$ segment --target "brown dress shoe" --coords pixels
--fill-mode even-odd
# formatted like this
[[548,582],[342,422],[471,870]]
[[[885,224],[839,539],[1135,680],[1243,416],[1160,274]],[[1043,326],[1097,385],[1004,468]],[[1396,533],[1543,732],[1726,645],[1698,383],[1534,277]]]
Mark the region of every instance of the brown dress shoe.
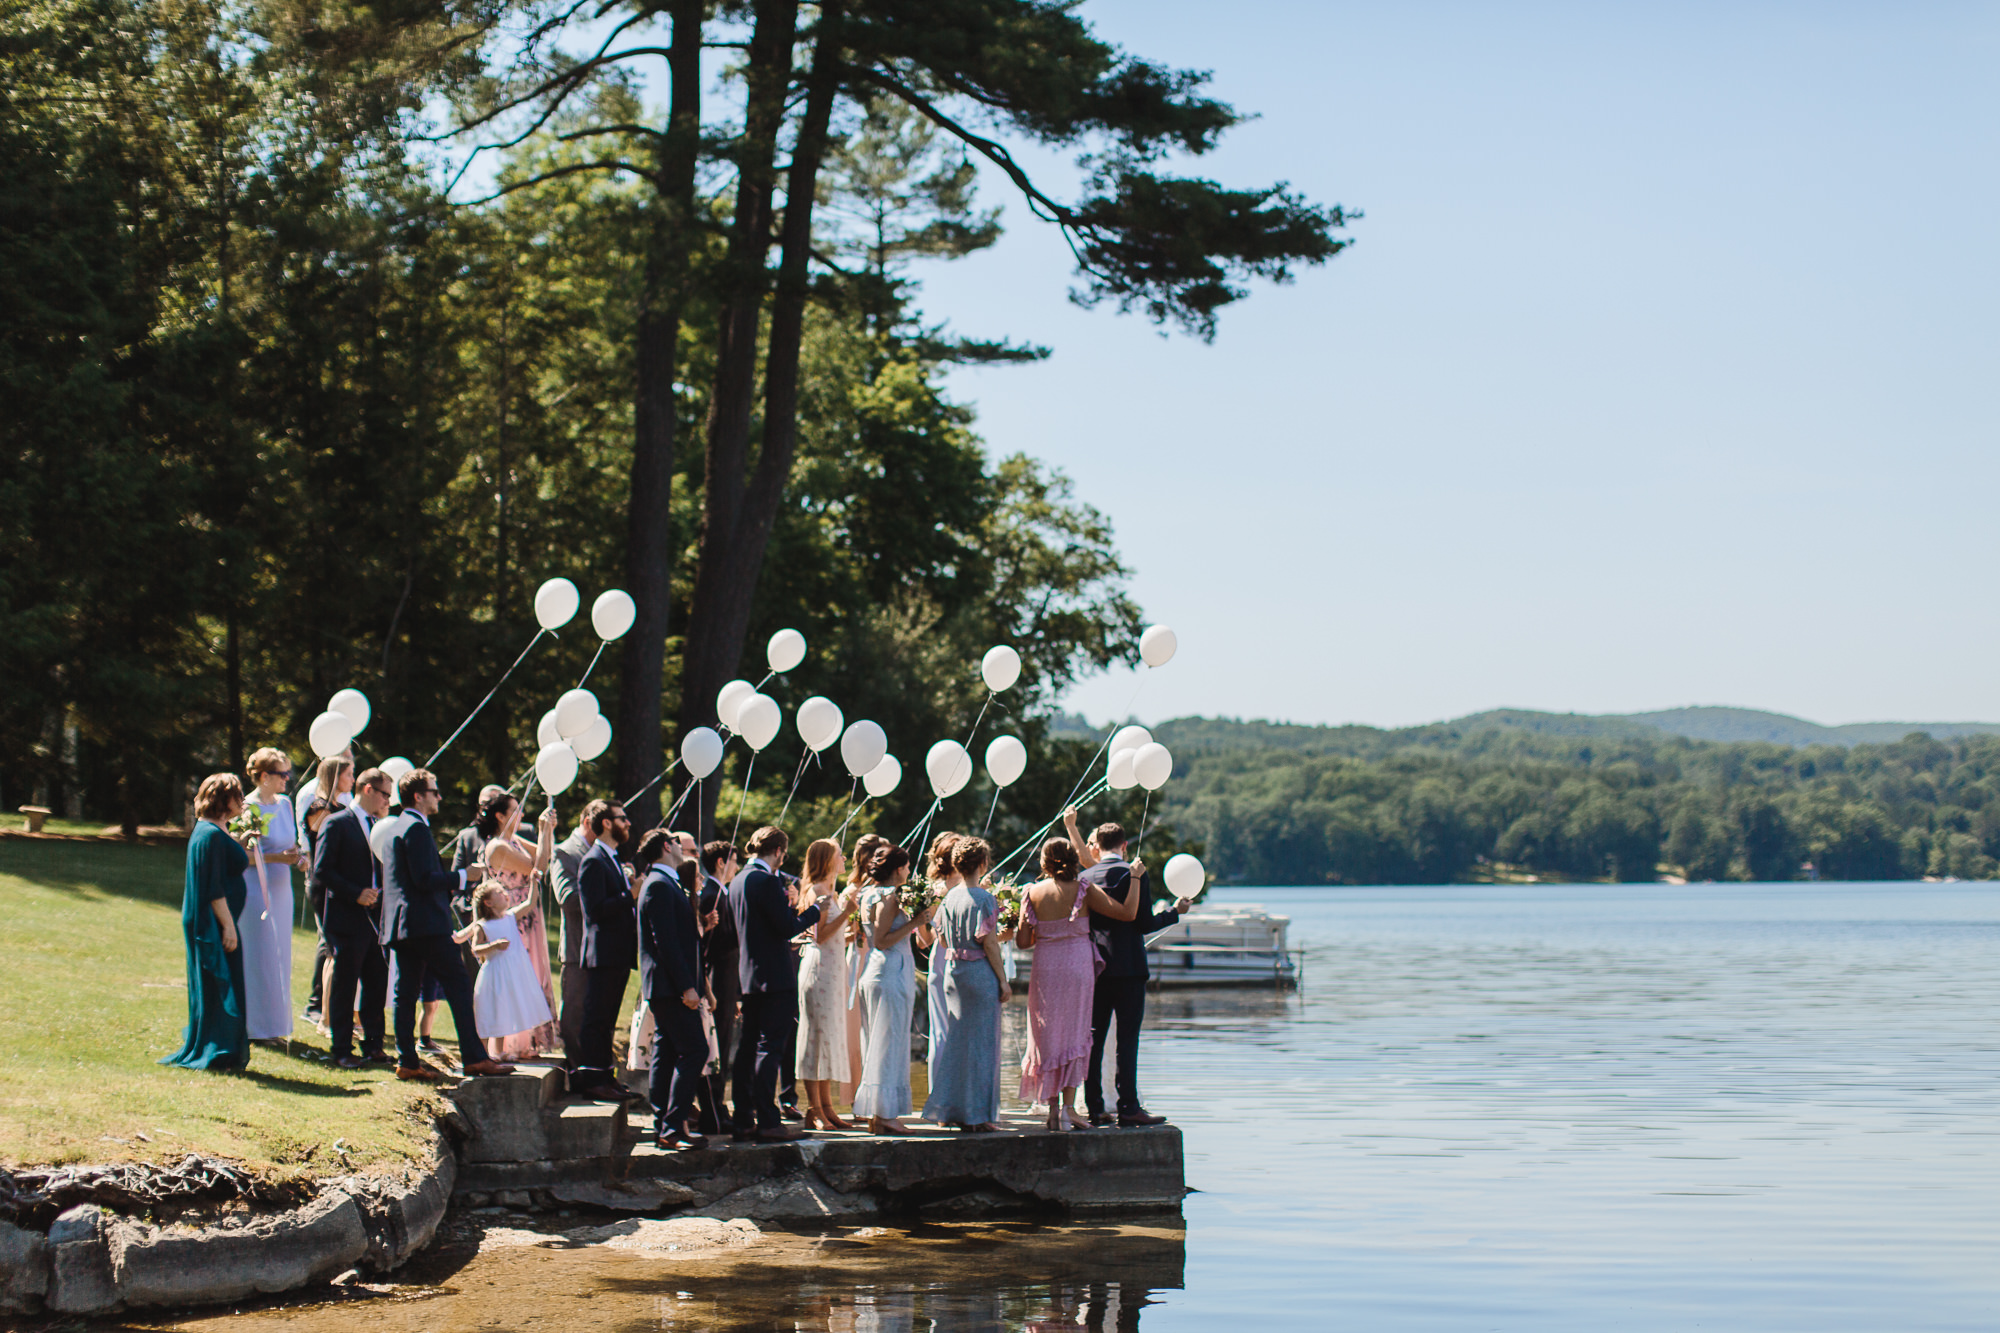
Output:
[[1123,1112],[1118,1115],[1118,1126],[1123,1127],[1147,1127],[1167,1124],[1166,1117],[1155,1115],[1141,1109],[1133,1112]]
[[494,1076],[510,1074],[515,1070],[514,1064],[498,1062],[489,1059],[474,1062],[464,1066],[464,1073],[476,1076]]
[[808,1133],[782,1125],[773,1128],[759,1131],[755,1137],[759,1142],[788,1142],[811,1137]]
[[420,1065],[414,1068],[399,1065],[396,1072],[400,1080],[435,1082],[443,1080],[444,1075],[433,1067],[426,1065]]

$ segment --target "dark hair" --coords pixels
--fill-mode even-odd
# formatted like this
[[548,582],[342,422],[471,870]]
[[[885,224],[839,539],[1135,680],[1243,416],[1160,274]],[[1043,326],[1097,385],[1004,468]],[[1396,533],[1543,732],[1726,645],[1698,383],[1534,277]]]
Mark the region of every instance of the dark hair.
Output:
[[580,827],[589,828],[594,832],[594,827],[591,822],[594,818],[605,811],[610,803],[600,799],[593,799],[583,807],[578,816],[578,823]]
[[419,791],[424,791],[437,787],[436,779],[430,771],[424,768],[415,768],[404,774],[397,782],[398,803],[406,807],[411,805],[411,796]]
[[1058,837],[1047,840],[1040,850],[1040,867],[1043,875],[1052,880],[1070,881],[1076,879],[1080,866],[1080,859],[1076,850],[1067,839]]
[[896,871],[910,865],[911,861],[909,853],[898,845],[886,844],[871,852],[864,868],[864,875],[867,881],[877,885],[886,884],[892,879]]
[[878,849],[890,845],[885,837],[871,832],[863,835],[858,839],[853,857],[850,863],[849,881],[851,886],[860,886],[866,876],[866,866],[869,859]]
[[1125,846],[1128,839],[1127,831],[1117,822],[1108,822],[1098,826],[1092,833],[1098,847],[1107,851]]
[[738,854],[737,850],[731,842],[720,840],[714,840],[702,846],[700,853],[700,862],[702,869],[706,874],[715,875],[723,862]]
[[677,840],[676,835],[663,828],[656,828],[647,832],[640,840],[632,857],[634,865],[640,868],[648,867],[661,859],[669,842]]
[[[355,783],[357,790],[366,789],[372,789],[377,783],[387,781],[388,777],[385,771],[379,768],[371,768],[358,773]],[[393,794],[393,783],[391,789]]]
[[746,844],[748,851],[754,856],[762,856],[774,853],[782,854],[787,850],[789,841],[788,836],[783,830],[773,826],[764,826],[759,828],[751,835]]
[[588,821],[589,830],[592,835],[601,837],[605,824],[617,816],[614,811],[622,812],[622,807],[616,803],[606,802],[603,807],[590,815]]
[[981,838],[964,836],[957,839],[952,849],[951,868],[969,881],[991,863],[992,853],[990,846]]
[[950,831],[938,833],[926,855],[926,873],[934,877],[939,877],[955,868],[955,849],[961,840],[962,835]]
[[482,838],[489,839],[494,836],[509,807],[516,803],[513,794],[502,788],[496,790],[490,789],[482,798],[475,820],[475,827]]
[[199,818],[220,819],[227,815],[230,806],[244,797],[242,782],[232,773],[216,773],[203,780],[196,794],[194,802],[195,813]]

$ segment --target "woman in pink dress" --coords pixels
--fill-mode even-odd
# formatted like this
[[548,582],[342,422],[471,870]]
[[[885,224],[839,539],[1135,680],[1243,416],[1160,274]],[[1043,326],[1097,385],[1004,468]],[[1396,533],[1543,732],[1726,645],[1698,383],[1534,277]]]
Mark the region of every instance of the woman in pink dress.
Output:
[[1051,838],[1041,847],[1040,866],[1044,879],[1029,887],[1024,897],[1022,923],[1033,923],[1033,960],[1028,1003],[1028,1027],[1019,1094],[1023,1101],[1049,1104],[1047,1129],[1086,1129],[1089,1124],[1075,1115],[1074,1097],[1087,1072],[1092,1042],[1092,1003],[1096,976],[1101,964],[1089,934],[1091,911],[1125,921],[1135,917],[1138,894],[1130,905],[1114,900],[1100,888],[1079,883],[1080,862],[1077,850],[1066,838]]
[[[484,871],[506,888],[510,909],[534,899],[553,853],[557,817],[552,803],[538,820],[538,842],[531,846],[517,834],[524,808],[511,794],[504,793],[481,808],[480,815],[481,833],[488,838],[478,857]],[[538,906],[516,916],[521,944],[553,1014],[557,1011],[544,913]],[[497,1059],[517,1060],[534,1058],[559,1049],[561,1042],[557,1023],[552,1021],[500,1040]]]

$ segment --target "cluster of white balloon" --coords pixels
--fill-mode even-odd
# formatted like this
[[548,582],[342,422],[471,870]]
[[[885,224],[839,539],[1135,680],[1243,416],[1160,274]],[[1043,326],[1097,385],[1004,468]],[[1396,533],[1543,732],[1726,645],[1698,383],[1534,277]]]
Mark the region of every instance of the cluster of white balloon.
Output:
[[[579,685],[563,694],[538,722],[534,781],[552,796],[566,791],[575,780],[581,763],[595,760],[607,750],[613,738],[612,725],[602,714],[596,695]],[[636,605],[628,593],[613,588],[600,595],[592,605],[591,622],[600,642],[597,656],[601,656],[604,647],[628,634],[636,618]],[[537,592],[533,607],[542,632],[553,632],[570,622],[580,609],[580,595],[571,581],[559,577],[545,582]],[[597,660],[595,656],[583,676],[587,679]]]

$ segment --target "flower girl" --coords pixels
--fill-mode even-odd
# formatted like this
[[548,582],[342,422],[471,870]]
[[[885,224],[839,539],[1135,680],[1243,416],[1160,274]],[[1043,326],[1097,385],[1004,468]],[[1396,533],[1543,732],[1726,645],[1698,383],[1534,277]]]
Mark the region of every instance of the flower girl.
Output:
[[482,962],[475,986],[475,1015],[482,1035],[496,1059],[502,1039],[539,1028],[555,1019],[525,948],[517,917],[535,909],[538,899],[533,896],[510,908],[507,888],[496,880],[489,880],[477,900],[478,919],[469,929],[472,951]]

